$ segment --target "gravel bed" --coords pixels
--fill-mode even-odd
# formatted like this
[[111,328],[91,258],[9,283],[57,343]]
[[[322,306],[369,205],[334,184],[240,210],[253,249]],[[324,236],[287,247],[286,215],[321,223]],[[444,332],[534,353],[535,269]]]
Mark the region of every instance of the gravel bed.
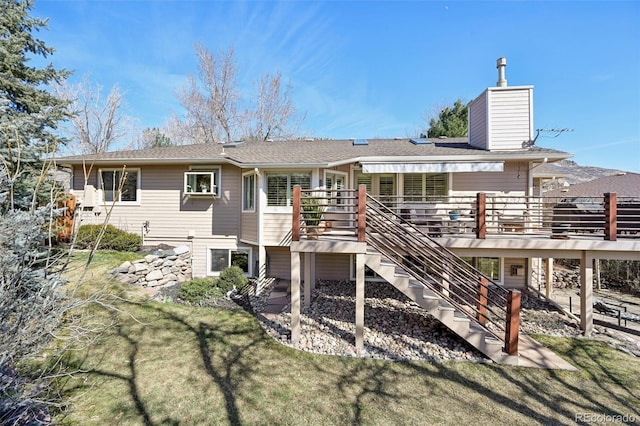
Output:
[[[484,355],[449,330],[424,310],[388,283],[368,282],[365,286],[365,317],[363,358],[395,360],[422,360],[437,361],[450,360],[488,362]],[[268,319],[260,314],[261,323],[266,332],[283,344],[313,353],[343,356],[357,356],[355,349],[355,287],[353,283],[341,281],[320,281],[312,292],[310,308],[302,306],[300,342],[294,346],[290,341],[290,305],[285,306],[280,314],[270,315]],[[523,297],[522,332],[564,336],[575,336],[580,334],[579,328],[568,319],[536,299]],[[263,310],[273,285],[250,299],[254,312],[259,313]]]

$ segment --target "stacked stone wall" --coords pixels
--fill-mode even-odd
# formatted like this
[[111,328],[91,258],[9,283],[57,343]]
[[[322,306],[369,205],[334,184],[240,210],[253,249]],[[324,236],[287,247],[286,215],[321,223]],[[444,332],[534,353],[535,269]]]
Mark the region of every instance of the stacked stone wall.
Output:
[[108,271],[108,274],[115,278],[119,282],[146,287],[167,287],[190,280],[192,278],[191,259],[191,252],[187,246],[180,246],[169,250],[158,250],[151,253],[138,260],[125,262],[118,267]]

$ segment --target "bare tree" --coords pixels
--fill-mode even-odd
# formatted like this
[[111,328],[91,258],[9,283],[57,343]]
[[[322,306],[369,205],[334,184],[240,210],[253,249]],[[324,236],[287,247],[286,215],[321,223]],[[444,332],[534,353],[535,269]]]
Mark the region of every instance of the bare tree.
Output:
[[234,50],[221,51],[218,56],[213,55],[207,48],[201,45],[196,45],[195,49],[199,62],[199,70],[198,77],[191,75],[187,85],[177,96],[186,111],[185,119],[180,121],[180,126],[183,133],[183,138],[189,139],[195,143],[211,143],[223,141],[228,141],[237,136],[239,117],[238,109],[239,95],[237,88],[237,69],[234,59]]
[[199,73],[197,78],[192,75],[184,89],[177,96],[186,112],[183,118],[173,117],[166,123],[164,131],[176,143],[206,143],[223,142],[241,138],[256,138],[264,140],[274,137],[283,138],[293,137],[302,119],[296,119],[296,109],[293,105],[290,85],[284,86],[280,72],[274,75],[266,74],[259,80],[256,92],[251,98],[256,100],[246,108],[242,107],[240,94],[237,84],[238,69],[235,63],[233,48],[215,55],[202,45],[197,45],[195,49],[199,60]]
[[69,141],[65,150],[67,154],[98,154],[109,151],[114,144],[125,137],[130,129],[132,119],[123,112],[125,104],[124,94],[116,84],[106,97],[103,97],[101,85],[90,83],[89,77],[85,77],[77,84],[60,83],[55,89],[58,96],[71,102],[70,108],[73,114],[66,129],[67,136]]
[[298,126],[302,119],[296,119],[296,109],[293,104],[291,94],[292,89],[290,84],[283,88],[281,72],[274,75],[265,74],[260,80],[256,100],[255,108],[251,113],[253,120],[253,127],[249,136],[263,140],[274,138],[292,138],[298,129]]

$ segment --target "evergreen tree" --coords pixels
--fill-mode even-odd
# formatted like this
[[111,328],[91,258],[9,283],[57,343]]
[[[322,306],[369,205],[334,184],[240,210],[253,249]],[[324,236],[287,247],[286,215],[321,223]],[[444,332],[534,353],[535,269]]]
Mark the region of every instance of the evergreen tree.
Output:
[[51,64],[41,67],[30,66],[29,61],[34,57],[47,58],[54,50],[34,36],[34,32],[46,27],[46,21],[28,15],[33,6],[33,0],[0,0],[0,84],[0,158],[2,162],[0,173],[0,213],[12,208],[31,209],[46,202],[45,193],[45,181],[41,178],[42,174],[49,166],[44,160],[53,154],[60,140],[55,133],[58,123],[67,116],[66,111],[67,102],[56,97],[47,90],[47,86],[54,82],[63,80],[69,73],[65,70],[57,70]]
[[31,0],[0,0],[0,424],[43,424],[49,416],[47,401],[58,403],[57,397],[52,397],[49,386],[52,367],[35,358],[52,342],[53,332],[60,324],[71,306],[71,300],[59,294],[62,283],[60,273],[52,272],[51,252],[43,243],[51,235],[56,195],[51,184],[51,158],[60,140],[55,133],[58,122],[66,117],[66,102],[55,97],[47,89],[47,85],[65,78],[69,73],[49,65],[42,67],[30,66],[29,61],[36,57],[45,58],[54,51],[34,36],[35,32],[46,26],[46,21],[28,15],[34,4]]
[[441,136],[452,137],[466,137],[468,133],[468,105],[463,103],[461,99],[457,99],[452,107],[446,107],[440,110],[438,115],[438,119],[432,118],[429,121],[429,129],[427,135],[430,138],[436,138]]

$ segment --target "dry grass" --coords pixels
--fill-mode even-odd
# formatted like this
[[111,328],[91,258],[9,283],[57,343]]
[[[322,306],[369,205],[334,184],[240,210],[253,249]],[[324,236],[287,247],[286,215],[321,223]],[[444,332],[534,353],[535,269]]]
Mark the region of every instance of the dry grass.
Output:
[[123,302],[118,305],[121,312],[105,311],[101,314],[115,318],[118,325],[107,332],[87,351],[70,354],[68,361],[71,366],[86,368],[88,372],[63,384],[66,394],[76,398],[67,413],[65,424],[177,424],[193,425],[212,424],[310,425],[323,424],[421,424],[573,424],[577,413],[633,415],[640,422],[640,363],[637,359],[590,340],[544,337],[543,342],[579,368],[579,372],[551,371],[457,362],[436,363],[422,362],[401,363],[312,355],[284,347],[267,336],[252,315],[243,311],[217,310],[151,302]]

